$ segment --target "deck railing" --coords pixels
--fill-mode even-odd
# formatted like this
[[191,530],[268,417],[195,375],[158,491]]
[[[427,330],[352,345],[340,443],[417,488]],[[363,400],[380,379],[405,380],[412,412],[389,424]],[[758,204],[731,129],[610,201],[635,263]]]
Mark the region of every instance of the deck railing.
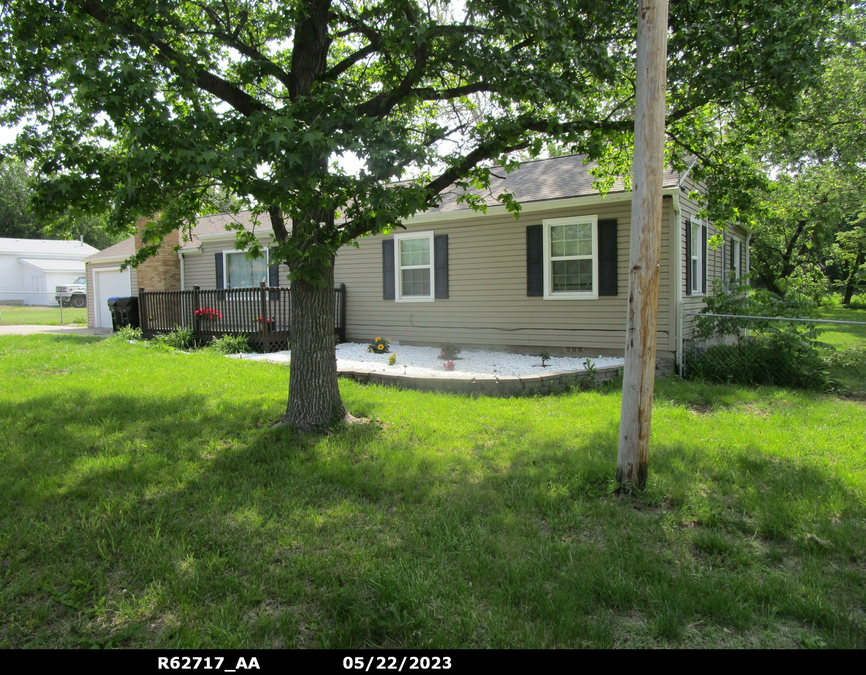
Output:
[[[290,292],[288,288],[268,287],[263,282],[259,288],[227,289],[201,289],[196,285],[192,291],[148,291],[139,288],[139,315],[142,332],[146,338],[173,331],[178,327],[191,328],[198,342],[207,342],[224,335],[247,334],[251,346],[258,351],[269,352],[285,349],[291,333],[290,316]],[[345,283],[335,288],[335,334],[345,342],[346,292]]]

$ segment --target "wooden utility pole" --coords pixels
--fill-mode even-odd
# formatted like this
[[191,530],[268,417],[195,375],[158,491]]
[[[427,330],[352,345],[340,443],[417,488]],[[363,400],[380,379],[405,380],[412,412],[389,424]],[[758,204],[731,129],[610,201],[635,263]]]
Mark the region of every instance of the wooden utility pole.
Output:
[[629,272],[629,295],[623,391],[616,480],[622,491],[630,492],[644,487],[647,477],[653,390],[654,386],[658,305],[660,248],[662,213],[665,131],[666,60],[668,20],[668,0],[638,0],[637,70],[636,87],[635,138]]

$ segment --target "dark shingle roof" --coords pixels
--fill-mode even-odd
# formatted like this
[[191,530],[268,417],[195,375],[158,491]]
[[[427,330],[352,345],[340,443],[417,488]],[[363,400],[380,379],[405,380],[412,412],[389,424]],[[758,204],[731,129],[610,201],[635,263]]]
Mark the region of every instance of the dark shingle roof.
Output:
[[129,257],[135,253],[134,240],[134,236],[126,239],[86,258],[85,261],[90,262],[97,262],[103,258]]
[[[486,205],[491,206],[498,204],[496,196],[506,190],[512,193],[517,201],[523,204],[541,201],[556,200],[594,195],[599,193],[593,185],[595,178],[589,171],[597,165],[594,163],[584,164],[585,156],[577,155],[565,156],[525,162],[517,169],[508,175],[502,169],[494,169],[493,173],[498,177],[492,177],[490,189],[485,191],[471,190],[472,194],[484,195]],[[467,205],[456,201],[461,193],[459,189],[452,188],[444,192],[441,207],[427,212],[432,213],[438,212],[445,213],[469,209]],[[677,172],[668,169],[664,175],[664,188],[676,187],[679,176]],[[617,180],[609,192],[623,192],[622,180]]]
[[[507,190],[522,204],[596,195],[598,191],[593,185],[594,177],[590,172],[595,163],[585,164],[582,155],[570,155],[560,157],[524,162],[515,171],[508,173],[501,169],[494,169],[489,191],[470,190],[472,194],[483,195],[487,206],[497,206],[496,196]],[[193,240],[183,244],[183,249],[194,249],[199,245],[196,238],[217,235],[233,236],[234,231],[226,227],[240,222],[247,231],[253,227],[252,211],[244,211],[237,214],[222,214],[200,217],[196,223]],[[441,206],[425,213],[451,213],[470,210],[466,204],[456,202],[462,192],[456,188],[450,188],[443,193]],[[133,254],[134,242],[131,238],[88,258],[93,260],[103,257]],[[679,174],[671,169],[665,171],[663,187],[667,189],[677,186]],[[256,229],[266,233],[271,233],[269,214],[263,213],[257,217]],[[622,181],[617,180],[611,189],[611,193],[623,192]]]

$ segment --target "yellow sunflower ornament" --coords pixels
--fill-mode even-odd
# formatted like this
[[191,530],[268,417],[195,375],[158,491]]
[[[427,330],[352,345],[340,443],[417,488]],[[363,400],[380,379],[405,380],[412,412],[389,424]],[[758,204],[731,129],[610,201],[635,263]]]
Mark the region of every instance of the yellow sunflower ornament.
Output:
[[390,341],[388,338],[376,337],[372,342],[367,345],[367,351],[370,352],[380,354],[388,353],[390,350]]

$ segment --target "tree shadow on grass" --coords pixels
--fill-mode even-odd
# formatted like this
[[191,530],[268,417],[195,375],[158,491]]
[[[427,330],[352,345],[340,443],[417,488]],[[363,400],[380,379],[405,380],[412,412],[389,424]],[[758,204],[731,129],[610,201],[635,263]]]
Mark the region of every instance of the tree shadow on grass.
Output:
[[[25,408],[0,403],[0,417],[20,416],[14,451],[6,451],[0,493],[5,496],[7,590],[3,599],[18,618],[0,632],[7,644],[220,647],[409,645],[494,646],[610,646],[613,631],[596,617],[639,610],[654,620],[663,635],[680,635],[685,622],[716,612],[722,622],[747,624],[760,601],[775,603],[779,611],[793,613],[784,593],[769,597],[760,583],[712,591],[713,570],[699,582],[677,553],[687,534],[665,535],[665,527],[697,519],[697,526],[744,538],[745,530],[724,519],[731,511],[746,510],[745,524],[761,522],[766,504],[780,523],[775,541],[792,541],[830,501],[863,516],[858,494],[831,469],[764,456],[759,448],[742,448],[723,460],[703,450],[657,443],[650,455],[650,489],[639,500],[620,500],[608,493],[615,469],[618,429],[614,420],[584,432],[551,434],[543,419],[523,415],[503,423],[476,421],[485,439],[469,440],[446,429],[418,429],[421,439],[367,425],[350,427],[330,437],[303,436],[281,428],[254,427],[262,421],[240,405],[211,408],[204,397],[189,395],[143,400],[135,396],[82,396],[78,393],[32,399]],[[846,532],[822,531],[817,535],[835,545]],[[676,488],[680,496],[666,505],[667,488]]]

